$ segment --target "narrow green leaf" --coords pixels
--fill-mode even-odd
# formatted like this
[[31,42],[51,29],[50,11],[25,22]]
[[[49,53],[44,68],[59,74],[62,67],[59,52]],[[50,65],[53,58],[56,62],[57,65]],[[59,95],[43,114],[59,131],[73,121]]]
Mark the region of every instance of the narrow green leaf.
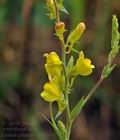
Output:
[[79,54],[80,52],[74,48],[73,48],[70,50],[76,53]]
[[82,109],[84,105],[84,101],[83,103],[84,99],[84,95],[73,109],[71,112],[71,119],[73,120],[78,116]]
[[63,5],[63,0],[59,0],[58,5],[59,10],[69,15],[68,11],[66,9]]
[[69,15],[69,14],[65,7],[63,5],[61,6],[60,6],[59,10],[60,8],[60,10],[68,15]]
[[58,111],[55,117],[55,120],[64,112],[62,111]]
[[74,62],[74,58],[75,57],[71,56],[68,63],[67,68],[67,70],[70,70],[73,66]]

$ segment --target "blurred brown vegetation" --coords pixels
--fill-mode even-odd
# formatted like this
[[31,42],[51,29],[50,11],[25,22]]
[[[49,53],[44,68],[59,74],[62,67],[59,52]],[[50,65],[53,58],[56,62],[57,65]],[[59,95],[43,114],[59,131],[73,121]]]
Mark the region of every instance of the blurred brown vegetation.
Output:
[[[45,8],[45,0],[0,0],[0,140],[46,140],[50,138],[53,140],[57,139],[51,127],[43,117],[43,114],[49,118],[49,111],[48,104],[43,101],[40,97],[40,93],[43,89],[43,85],[47,80],[47,76],[44,69],[44,64],[45,62],[42,56],[45,52],[56,51],[61,55],[61,50],[59,42],[54,35],[54,21],[50,21],[46,15],[47,11]],[[77,22],[84,21],[87,27],[86,31],[80,41],[80,43],[75,46],[79,50],[83,50],[87,56],[93,59],[96,68],[91,76],[87,77],[79,77],[76,81],[74,90],[71,96],[71,106],[75,105],[82,95],[87,93],[98,79],[100,77],[101,71],[107,60],[107,56],[110,50],[111,28],[111,23],[112,15],[115,13],[120,20],[120,0],[91,0],[93,1],[85,0],[65,0],[65,6],[69,13],[69,16],[62,14],[62,19],[66,24],[66,28],[69,30],[77,25]],[[104,81],[102,85],[97,91],[95,95],[89,102],[80,115],[76,120],[72,129],[71,140],[119,140],[120,138],[120,57],[118,55],[114,62],[117,66],[109,78]],[[68,32],[66,34],[67,37]]]

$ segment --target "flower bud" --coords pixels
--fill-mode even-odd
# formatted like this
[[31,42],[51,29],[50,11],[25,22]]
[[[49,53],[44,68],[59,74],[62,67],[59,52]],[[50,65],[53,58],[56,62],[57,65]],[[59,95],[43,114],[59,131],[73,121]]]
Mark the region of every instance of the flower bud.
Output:
[[84,23],[82,22],[80,23],[79,23],[75,29],[70,33],[68,37],[67,41],[66,45],[67,43],[66,47],[67,47],[69,51],[67,52],[71,52],[70,51],[73,47],[73,46],[80,38],[82,34],[86,27]]
[[76,42],[81,36],[86,27],[85,28],[85,24],[82,22],[80,23],[79,23],[74,31],[72,36],[75,41]]
[[55,29],[55,30],[58,35],[62,35],[65,31],[65,26],[64,22],[58,22],[57,24],[56,22]]
[[52,19],[56,18],[56,14],[55,5],[53,0],[47,0],[46,4],[48,9],[50,13],[49,16],[50,14],[50,19]]

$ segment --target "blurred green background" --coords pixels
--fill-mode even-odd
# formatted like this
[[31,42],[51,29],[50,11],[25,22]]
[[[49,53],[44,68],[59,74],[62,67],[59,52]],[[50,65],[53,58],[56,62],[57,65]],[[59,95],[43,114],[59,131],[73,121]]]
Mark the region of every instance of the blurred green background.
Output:
[[[57,140],[51,127],[42,115],[44,115],[49,118],[49,112],[48,103],[44,102],[40,97],[40,93],[43,89],[43,85],[47,80],[47,76],[44,67],[45,60],[43,59],[42,55],[47,52],[56,51],[61,55],[61,50],[59,41],[54,35],[54,21],[50,21],[47,15],[48,11],[45,7],[45,0],[0,0],[0,140]],[[88,93],[100,76],[103,67],[107,61],[107,56],[110,50],[111,28],[111,23],[112,15],[116,14],[120,22],[120,0],[64,0],[64,4],[70,15],[61,14],[62,20],[66,22],[66,27],[69,31],[76,26],[80,21],[84,21],[87,27],[84,34],[76,48],[85,52],[85,55],[91,58],[96,67],[92,75],[87,77],[80,77],[76,79],[74,91],[71,95],[71,107],[76,104],[82,95]],[[105,80],[97,91],[94,97],[90,101],[76,120],[72,129],[71,140],[120,140],[120,56],[119,53],[114,62],[117,66],[109,77]],[[66,33],[66,37],[67,35],[69,32]]]

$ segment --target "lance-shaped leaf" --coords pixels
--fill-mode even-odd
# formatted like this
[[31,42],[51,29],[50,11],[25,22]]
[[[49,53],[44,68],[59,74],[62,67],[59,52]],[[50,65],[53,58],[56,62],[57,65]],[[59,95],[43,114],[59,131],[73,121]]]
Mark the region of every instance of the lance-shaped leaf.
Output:
[[80,113],[84,105],[84,95],[73,109],[71,112],[71,120],[74,120]]
[[74,58],[75,57],[71,56],[68,62],[67,67],[67,71],[68,71],[73,67],[74,63]]
[[65,7],[63,5],[63,0],[58,0],[58,6],[59,10],[67,14],[69,14]]

